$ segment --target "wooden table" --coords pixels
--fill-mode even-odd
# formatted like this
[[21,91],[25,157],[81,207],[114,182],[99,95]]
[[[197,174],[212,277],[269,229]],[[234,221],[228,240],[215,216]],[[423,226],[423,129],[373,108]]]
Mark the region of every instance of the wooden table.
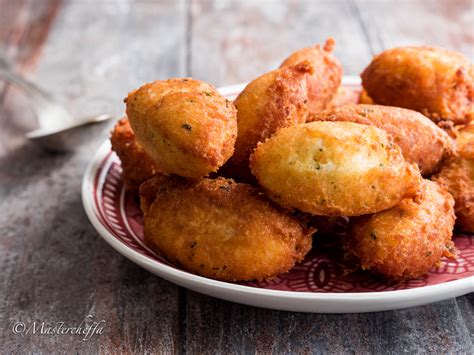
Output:
[[[147,272],[118,254],[99,237],[83,211],[80,195],[80,184],[85,167],[92,154],[109,133],[102,131],[74,153],[52,155],[25,141],[22,135],[35,124],[25,98],[13,87],[0,83],[0,260],[1,264],[0,353],[65,351],[70,352],[273,352],[412,352],[424,350],[431,352],[472,352],[474,324],[473,294],[422,307],[380,313],[339,315],[301,314],[260,309],[226,302],[182,289]],[[285,1],[210,1],[0,0],[0,47],[12,60],[17,70],[52,92],[77,116],[105,111],[124,113],[123,99],[130,90],[148,81],[189,75],[219,86],[247,81],[276,66],[292,50],[334,37],[337,43],[335,53],[343,63],[346,74],[359,74],[375,53],[387,47],[411,43],[429,43],[460,51],[474,60],[474,6],[472,1],[310,1],[289,3]],[[82,343],[78,335],[16,335],[11,331],[15,322],[63,322],[70,326],[77,325],[89,314],[105,322],[104,332]]]

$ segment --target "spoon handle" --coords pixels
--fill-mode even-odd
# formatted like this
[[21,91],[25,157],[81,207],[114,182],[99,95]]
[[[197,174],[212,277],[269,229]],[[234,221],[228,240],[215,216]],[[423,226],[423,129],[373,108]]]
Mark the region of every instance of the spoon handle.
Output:
[[27,93],[33,97],[44,97],[48,99],[50,98],[48,94],[31,82],[28,81],[8,70],[0,68],[0,76],[6,81],[15,84],[21,88]]
[[40,126],[47,127],[57,124],[58,117],[63,123],[68,122],[73,122],[71,115],[59,105],[55,103],[54,99],[46,92],[33,83],[6,69],[0,66],[0,78],[10,83],[14,84],[25,92],[30,99],[34,110],[38,119]]

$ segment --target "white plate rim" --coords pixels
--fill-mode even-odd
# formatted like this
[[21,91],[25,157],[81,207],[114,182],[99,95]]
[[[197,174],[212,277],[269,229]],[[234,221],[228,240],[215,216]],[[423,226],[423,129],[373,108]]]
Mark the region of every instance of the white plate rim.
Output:
[[[397,309],[426,304],[474,292],[474,276],[470,276],[460,279],[432,285],[402,290],[373,292],[336,293],[330,292],[305,292],[265,289],[229,283],[211,279],[189,273],[161,263],[130,248],[110,233],[98,219],[95,205],[93,201],[93,191],[94,179],[102,161],[110,151],[110,143],[107,139],[100,147],[86,168],[82,183],[82,200],[85,211],[90,221],[101,237],[113,248],[127,258],[153,273],[171,282],[204,294],[240,303],[275,309],[304,312],[325,313],[357,313]],[[238,84],[217,89],[224,95],[235,92],[242,89],[247,84]],[[360,83],[360,79],[356,77],[344,77],[344,83],[348,85]]]

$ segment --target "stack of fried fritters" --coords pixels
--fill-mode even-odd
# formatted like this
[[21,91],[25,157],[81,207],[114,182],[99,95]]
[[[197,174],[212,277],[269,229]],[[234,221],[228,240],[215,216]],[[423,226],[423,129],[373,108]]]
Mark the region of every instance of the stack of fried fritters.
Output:
[[355,260],[360,267],[397,280],[418,277],[439,264],[443,256],[454,258],[457,253],[451,240],[457,215],[457,229],[474,233],[474,125],[469,123],[473,116],[474,68],[461,54],[434,47],[401,47],[386,51],[375,57],[362,74],[363,91],[358,104],[337,105],[341,91],[342,66],[332,53],[334,41],[330,38],[325,44],[302,49],[290,55],[279,68],[262,75],[248,84],[233,102],[226,99],[210,84],[188,78],[151,82],[130,93],[125,101],[127,116],[117,124],[111,138],[113,148],[121,160],[125,185],[132,191],[140,191],[141,206],[144,214],[144,234],[146,243],[173,263],[196,274],[225,281],[260,280],[287,272],[308,253],[312,246],[312,237],[319,224],[326,226],[324,218],[349,217],[349,229],[341,244],[348,260]]

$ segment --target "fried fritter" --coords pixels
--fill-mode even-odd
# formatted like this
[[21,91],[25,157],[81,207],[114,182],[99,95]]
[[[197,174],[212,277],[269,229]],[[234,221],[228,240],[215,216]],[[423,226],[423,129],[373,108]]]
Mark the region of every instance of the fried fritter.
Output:
[[370,97],[365,90],[362,90],[359,97],[358,103],[360,104],[364,104],[373,105],[374,103],[374,101]]
[[144,213],[144,228],[145,242],[171,262],[191,272],[204,276],[225,281],[258,280],[269,278],[288,271],[307,254],[311,247],[313,229],[305,228],[297,218],[290,215],[269,200],[254,187],[223,178],[211,179],[206,178],[198,181],[187,181],[181,178],[157,177],[143,184],[140,190],[142,209]]
[[460,128],[458,132],[458,136],[456,138],[456,142],[458,146],[459,152],[462,157],[468,159],[474,159],[474,120],[468,124]]
[[346,105],[334,109],[325,111],[321,113],[312,115],[308,119],[308,121],[343,121],[352,122],[369,125],[382,129],[391,135],[396,143],[400,146],[404,157],[408,162],[417,164],[421,172],[424,176],[428,176],[432,174],[443,159],[452,155],[455,149],[454,142],[447,133],[440,128],[429,119],[416,111],[394,107],[375,105]]
[[301,49],[293,53],[281,64],[280,68],[295,65],[308,59],[312,64],[314,69],[313,73],[307,77],[308,95],[308,108],[310,112],[318,112],[326,108],[336,94],[341,83],[342,75],[342,65],[332,53],[335,43],[334,39],[330,38],[325,41],[324,46],[318,45],[311,47]]
[[408,46],[389,49],[376,56],[362,74],[362,84],[368,95],[378,104],[401,107],[419,111],[436,122],[445,120],[452,121],[456,124],[466,123],[473,115],[474,85],[474,68],[466,57],[459,53],[440,48],[424,46]]
[[252,171],[260,183],[269,193],[270,197],[285,207],[296,208],[315,215],[338,216],[354,216],[377,212],[394,206],[403,198],[413,193],[421,178],[417,166],[405,162],[400,149],[384,131],[374,127],[350,122],[313,122],[282,129],[257,147],[250,160]]
[[472,123],[460,131],[459,136],[457,140],[459,152],[459,156],[451,159],[444,164],[439,174],[434,177],[434,180],[439,182],[446,186],[448,190],[453,196],[455,200],[456,225],[460,230],[474,233],[474,123]]
[[281,128],[290,126],[299,123],[304,123],[308,114],[307,102],[308,98],[307,83],[306,77],[314,72],[313,66],[308,60],[294,66],[289,66],[264,74],[247,85],[234,102],[238,112],[238,134],[234,154],[223,169],[225,175],[248,181],[253,180],[249,165],[249,157],[259,141],[263,141]]
[[123,179],[127,189],[133,191],[138,191],[140,185],[144,182],[160,172],[160,170],[157,166],[146,153],[137,141],[134,133],[130,126],[127,118],[119,120],[112,131],[110,139],[112,147],[121,161]]
[[235,140],[237,135],[237,114],[234,105],[219,94],[213,86],[197,80],[189,79],[171,79],[164,81],[157,81],[146,84],[129,94],[126,100],[128,117],[139,142],[148,154],[160,168],[163,172],[191,178],[199,178],[216,171],[222,166],[233,153]]
[[350,233],[345,239],[347,252],[356,256],[360,261],[362,269],[374,271],[393,279],[406,279],[418,277],[428,272],[431,268],[439,265],[442,256],[454,257],[454,245],[451,239],[455,221],[454,208],[454,200],[444,187],[432,181],[424,180],[420,186],[420,190],[414,198],[405,199],[392,208],[376,214],[354,218],[350,220]]

